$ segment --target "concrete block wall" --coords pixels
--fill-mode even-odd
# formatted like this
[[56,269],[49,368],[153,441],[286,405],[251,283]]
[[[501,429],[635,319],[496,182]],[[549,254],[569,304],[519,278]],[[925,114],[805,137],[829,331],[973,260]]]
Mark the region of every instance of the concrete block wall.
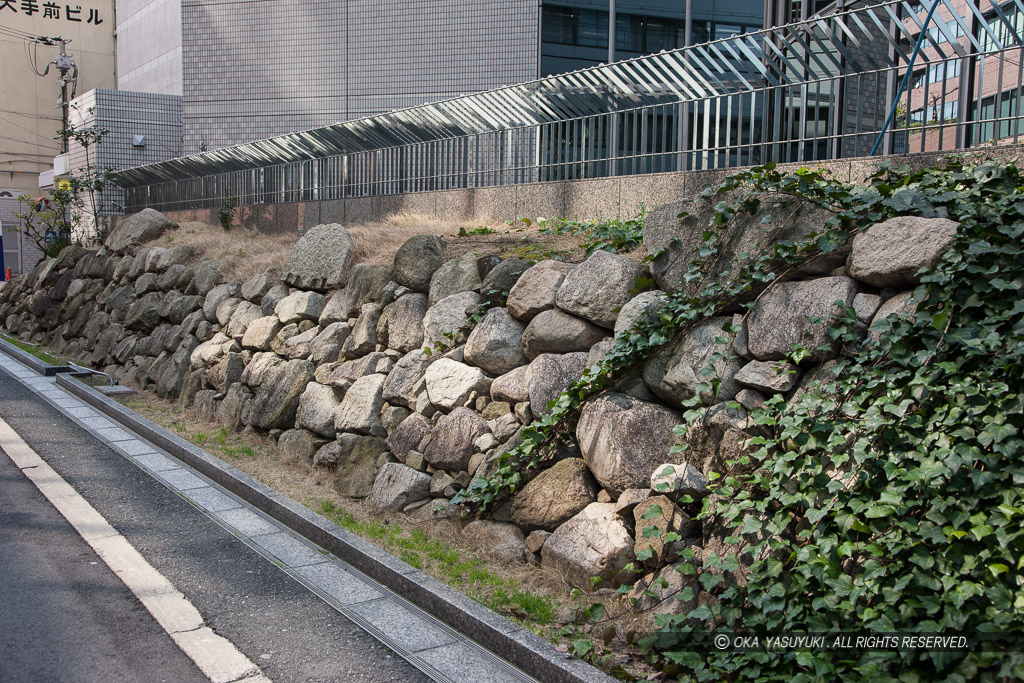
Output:
[[[584,219],[631,217],[642,203],[648,209],[699,194],[709,184],[715,185],[741,169],[678,172],[464,189],[250,207],[240,207],[236,221],[239,226],[268,233],[301,232],[317,224],[334,222],[351,225],[380,221],[393,214],[419,214],[460,222],[504,221],[520,217],[558,217]],[[863,182],[884,162],[918,169],[935,164],[952,155],[943,151],[918,154],[821,162],[817,164],[782,164],[779,169],[794,170],[803,167],[827,169],[837,179],[848,182]],[[1007,145],[980,149],[959,154],[975,161],[994,159],[1005,163],[1022,157],[1024,145]],[[178,222],[197,220],[216,225],[218,221],[215,208],[170,212],[166,214]]]

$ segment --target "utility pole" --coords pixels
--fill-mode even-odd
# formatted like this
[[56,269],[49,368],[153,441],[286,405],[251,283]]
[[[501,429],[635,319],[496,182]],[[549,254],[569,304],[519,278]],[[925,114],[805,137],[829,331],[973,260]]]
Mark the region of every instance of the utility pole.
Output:
[[61,89],[61,95],[58,104],[62,112],[62,126],[61,131],[62,153],[67,153],[69,149],[69,142],[66,132],[69,125],[69,114],[70,100],[68,92],[69,85],[75,84],[77,77],[77,67],[71,55],[67,54],[66,47],[72,41],[59,37],[48,38],[40,37],[36,39],[40,44],[48,46],[59,45],[60,53],[56,58],[47,65],[46,69],[41,75],[45,76],[49,70],[50,66],[55,66],[60,73],[60,77],[56,83]]

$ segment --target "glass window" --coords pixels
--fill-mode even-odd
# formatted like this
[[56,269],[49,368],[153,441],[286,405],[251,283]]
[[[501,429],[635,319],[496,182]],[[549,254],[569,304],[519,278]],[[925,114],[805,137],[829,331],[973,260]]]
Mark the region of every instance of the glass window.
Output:
[[643,17],[636,15],[623,14],[617,13],[616,18],[616,50],[627,52],[641,53],[643,50]]
[[583,46],[604,47],[608,45],[608,12],[600,12],[593,10],[580,10],[578,16],[577,40],[576,44]]
[[542,14],[542,41],[547,43],[566,44],[572,45],[574,41],[574,13],[572,9],[545,5]]
[[645,44],[645,53],[655,53],[664,50],[671,50],[682,46],[685,35],[685,25],[681,26],[675,21],[657,18],[649,18],[644,22]]
[[989,52],[1009,47],[1017,43],[1015,36],[1019,36],[1024,28],[1024,15],[1012,4],[1002,7],[1007,20],[1012,28],[997,15],[993,15],[987,18],[989,30],[995,34],[999,44],[993,40],[988,31],[982,30],[981,43],[984,52]]
[[694,20],[691,25],[692,35],[692,44],[700,44],[708,42],[710,33],[710,22],[706,21]]
[[1018,92],[1015,90],[1002,93],[999,98],[998,111],[996,105],[996,99],[995,95],[983,98],[978,118],[980,123],[978,127],[980,135],[980,142],[992,141],[1024,134],[1024,118],[1022,118],[1018,102]]

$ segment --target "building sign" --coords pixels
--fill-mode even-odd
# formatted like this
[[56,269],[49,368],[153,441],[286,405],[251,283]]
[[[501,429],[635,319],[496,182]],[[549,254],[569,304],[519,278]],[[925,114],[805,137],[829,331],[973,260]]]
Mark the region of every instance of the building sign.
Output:
[[6,16],[8,12],[25,15],[33,18],[38,14],[44,19],[63,22],[84,23],[98,25],[104,22],[99,10],[91,7],[84,11],[81,5],[61,4],[52,1],[26,0],[0,0],[0,16]]

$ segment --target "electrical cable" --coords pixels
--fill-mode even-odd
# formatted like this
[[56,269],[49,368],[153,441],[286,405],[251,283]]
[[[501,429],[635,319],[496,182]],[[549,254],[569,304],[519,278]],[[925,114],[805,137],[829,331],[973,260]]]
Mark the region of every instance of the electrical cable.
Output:
[[34,39],[39,37],[27,32],[7,26],[0,26],[0,32],[5,33],[9,35],[18,37]]

